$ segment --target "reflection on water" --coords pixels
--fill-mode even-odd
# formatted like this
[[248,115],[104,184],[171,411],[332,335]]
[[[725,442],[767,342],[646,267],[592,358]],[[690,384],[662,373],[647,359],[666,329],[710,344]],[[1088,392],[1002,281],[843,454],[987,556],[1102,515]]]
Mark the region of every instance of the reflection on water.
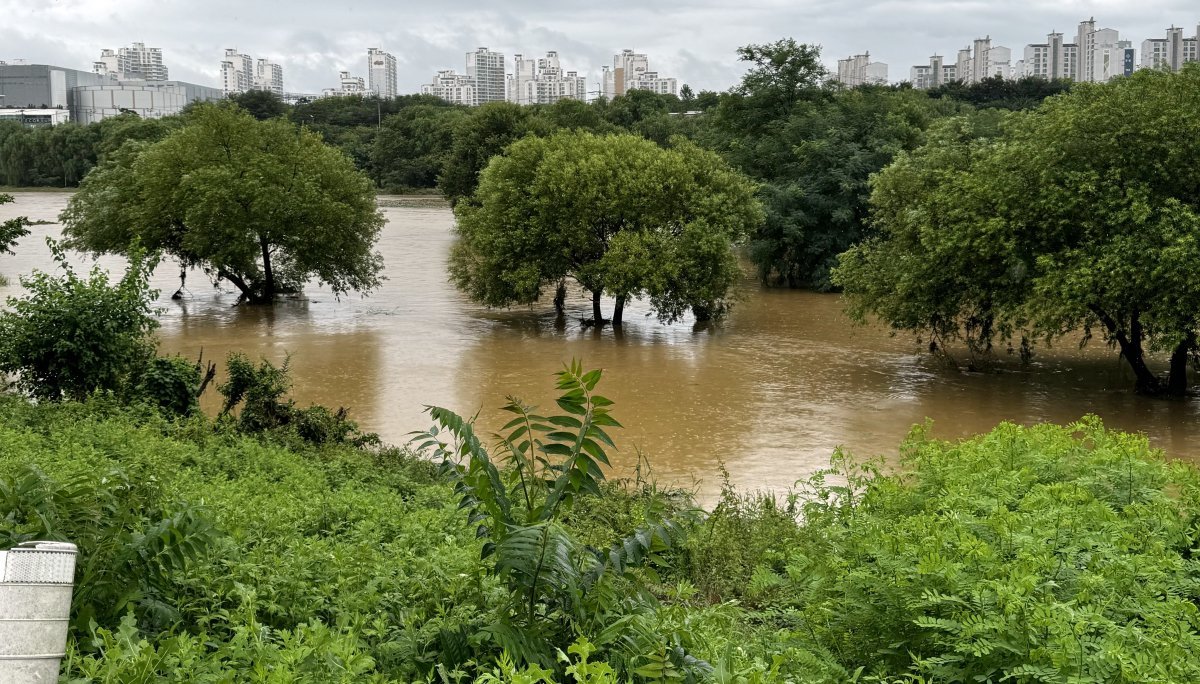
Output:
[[[298,401],[350,407],[355,419],[393,443],[429,425],[422,408],[431,403],[469,414],[479,411],[484,429],[496,429],[503,421],[496,411],[508,393],[552,407],[552,374],[573,357],[607,370],[601,391],[617,402],[614,414],[628,427],[617,434],[621,452],[613,462],[623,474],[635,464],[638,450],[647,456],[659,479],[682,485],[697,481],[706,497],[718,488],[718,463],[724,462],[739,486],[781,488],[825,465],[837,445],[861,456],[892,455],[911,426],[930,417],[939,436],[954,437],[985,431],[1001,420],[1068,422],[1094,412],[1115,428],[1145,432],[1156,445],[1181,458],[1200,451],[1200,403],[1152,401],[1132,395],[1130,376],[1111,351],[1098,344],[1081,351],[1069,345],[1041,352],[1028,368],[1006,362],[993,374],[968,374],[927,355],[907,336],[892,337],[879,327],[856,327],[847,322],[836,295],[761,289],[748,279],[742,285],[741,300],[723,326],[660,325],[642,304],[629,307],[623,331],[583,329],[577,320],[590,316],[589,301],[576,296],[564,322],[545,310],[486,311],[465,301],[446,281],[444,262],[451,239],[452,213],[442,208],[386,208],[388,223],[380,242],[389,280],[372,296],[335,299],[328,291],[312,287],[303,298],[271,307],[234,307],[235,294],[214,289],[201,273],[191,273],[183,300],[168,299],[179,285],[177,266],[164,263],[153,281],[163,292],[160,337],[163,350],[220,360],[233,349],[278,362],[290,356]],[[16,256],[0,256],[0,272],[13,280],[0,294],[15,292],[16,275],[51,265],[42,237],[57,234],[59,226],[39,226],[18,245]],[[67,196],[53,193],[21,193],[16,204],[0,207],[0,219],[17,214],[54,221]]]

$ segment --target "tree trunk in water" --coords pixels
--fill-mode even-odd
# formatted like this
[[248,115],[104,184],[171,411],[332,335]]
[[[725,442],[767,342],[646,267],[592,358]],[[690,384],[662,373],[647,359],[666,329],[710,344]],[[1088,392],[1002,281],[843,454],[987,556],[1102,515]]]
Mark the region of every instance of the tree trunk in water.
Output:
[[712,310],[709,306],[693,305],[692,309],[696,323],[705,323],[711,321],[712,317]]
[[1131,317],[1131,329],[1132,335],[1128,335],[1115,320],[1097,307],[1090,307],[1118,343],[1120,349],[1135,374],[1135,391],[1140,394],[1153,395],[1160,394],[1162,390],[1161,382],[1147,366],[1145,360],[1142,345],[1142,328],[1138,312],[1134,311]]
[[626,295],[619,295],[616,299],[612,324],[615,327],[621,326],[623,318],[623,311],[626,301]]
[[567,293],[565,280],[560,280],[557,285],[554,300],[554,306],[559,317],[565,315],[565,301]]
[[269,244],[264,236],[259,237],[262,252],[264,269],[264,284],[261,296],[262,301],[268,303],[273,301],[275,294],[275,285],[270,256]]
[[600,327],[603,323],[601,304],[602,291],[600,288],[592,291],[593,320],[596,327]]
[[1194,336],[1190,336],[1179,344],[1172,353],[1166,391],[1170,396],[1182,396],[1186,394],[1188,383],[1187,375],[1189,358],[1196,341]]

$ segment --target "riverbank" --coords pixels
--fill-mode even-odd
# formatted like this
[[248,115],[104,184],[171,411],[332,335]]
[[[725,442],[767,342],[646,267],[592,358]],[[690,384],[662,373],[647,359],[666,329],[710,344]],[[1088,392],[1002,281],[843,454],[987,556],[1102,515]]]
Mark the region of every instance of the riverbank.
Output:
[[[727,491],[709,514],[691,514],[685,498],[663,497],[646,481],[605,485],[598,495],[581,495],[546,531],[563,557],[534,554],[540,574],[522,575],[519,546],[484,551],[488,537],[458,504],[462,495],[425,460],[400,450],[309,445],[283,434],[244,436],[201,417],[174,422],[107,402],[37,406],[7,396],[0,399],[0,537],[57,537],[79,542],[82,555],[67,676],[80,683],[146,677],[171,681],[251,680],[262,671],[287,681],[402,681],[452,675],[459,681],[572,681],[600,682],[661,680],[666,672],[703,681],[812,682],[934,680],[1073,678],[1113,681],[1196,681],[1200,674],[1197,569],[1190,557],[1200,505],[1200,479],[1192,466],[1166,464],[1141,439],[1107,431],[1094,419],[1064,428],[1000,426],[989,434],[954,444],[932,440],[919,430],[902,446],[904,475],[885,477],[842,457],[834,460],[835,475],[815,478],[790,497],[776,499]],[[623,569],[597,583],[588,570],[628,531],[661,520],[678,520],[677,530],[648,545],[649,556],[622,555]],[[518,487],[519,477],[501,471],[505,488]]]

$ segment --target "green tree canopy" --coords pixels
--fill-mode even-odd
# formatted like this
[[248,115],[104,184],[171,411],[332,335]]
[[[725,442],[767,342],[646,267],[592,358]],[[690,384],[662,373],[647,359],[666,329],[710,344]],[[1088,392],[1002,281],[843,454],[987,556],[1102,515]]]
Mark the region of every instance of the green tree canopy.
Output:
[[[873,313],[900,330],[932,331],[943,338],[967,338],[977,347],[1020,334],[1048,340],[1073,332],[1098,333],[1119,350],[1134,372],[1138,392],[1181,394],[1187,389],[1188,358],[1196,356],[1200,306],[1200,143],[1200,65],[1191,65],[1179,75],[1150,70],[1104,85],[1078,84],[1069,94],[1047,100],[1040,109],[1009,115],[1003,135],[993,142],[971,138],[961,126],[932,140],[928,146],[903,157],[878,177],[872,203],[881,236],[846,252],[835,277],[847,290],[851,312],[860,318]],[[1145,356],[1151,350],[1170,354],[1170,371],[1165,381],[1152,372]]]
[[752,184],[727,166],[719,157],[678,138],[669,150],[634,135],[599,136],[584,132],[563,132],[547,138],[526,137],[490,162],[473,197],[457,206],[459,241],[451,254],[451,279],[474,299],[492,307],[537,302],[544,290],[570,278],[592,294],[594,321],[602,323],[601,296],[606,292],[618,299],[613,322],[619,325],[625,300],[646,295],[662,320],[677,320],[691,307],[701,319],[720,312],[739,271],[731,246],[748,235],[762,218]]
[[231,95],[227,98],[259,120],[266,120],[282,116],[288,113],[288,107],[281,97],[270,91],[255,89]]
[[311,278],[328,285],[334,292],[367,291],[379,285],[382,259],[373,248],[385,219],[376,207],[372,184],[341,152],[322,143],[318,136],[284,120],[257,121],[242,110],[207,105],[194,110],[186,125],[156,144],[129,143],[87,177],[61,216],[71,246],[90,252],[126,253],[135,243],[174,256],[187,265],[200,265],[217,280],[232,283],[248,302],[270,302],[280,293],[298,287]]
[[460,119],[466,115],[465,109],[422,104],[408,107],[386,119],[375,137],[372,152],[372,165],[378,175],[381,187],[390,188],[433,188],[452,147],[454,129]]

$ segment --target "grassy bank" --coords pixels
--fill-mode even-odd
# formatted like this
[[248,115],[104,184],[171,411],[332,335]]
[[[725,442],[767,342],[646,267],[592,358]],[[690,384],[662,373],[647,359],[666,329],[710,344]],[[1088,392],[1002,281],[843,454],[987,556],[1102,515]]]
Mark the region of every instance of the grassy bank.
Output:
[[[672,545],[652,545],[650,557],[609,585],[612,595],[591,599],[595,614],[560,615],[552,601],[542,599],[524,630],[551,623],[567,632],[544,635],[563,655],[545,662],[518,662],[505,641],[497,625],[511,624],[512,577],[482,553],[485,540],[459,504],[464,496],[431,463],[398,450],[306,445],[298,440],[244,436],[199,417],[175,422],[103,401],[36,406],[11,396],[0,400],[0,545],[27,538],[58,537],[78,542],[82,551],[66,675],[75,682],[514,681],[914,682],[919,681],[1197,681],[1200,677],[1200,571],[1192,557],[1200,503],[1197,474],[1187,465],[1164,463],[1141,438],[1108,432],[1094,419],[1065,428],[1000,426],[987,435],[959,443],[936,442],[918,429],[904,445],[903,475],[883,476],[843,461],[785,501],[727,492],[712,513],[689,517]],[[646,483],[608,483],[556,523],[579,551],[607,548],[628,530],[663,512],[653,508],[665,499]],[[669,516],[689,507],[675,497]]]

